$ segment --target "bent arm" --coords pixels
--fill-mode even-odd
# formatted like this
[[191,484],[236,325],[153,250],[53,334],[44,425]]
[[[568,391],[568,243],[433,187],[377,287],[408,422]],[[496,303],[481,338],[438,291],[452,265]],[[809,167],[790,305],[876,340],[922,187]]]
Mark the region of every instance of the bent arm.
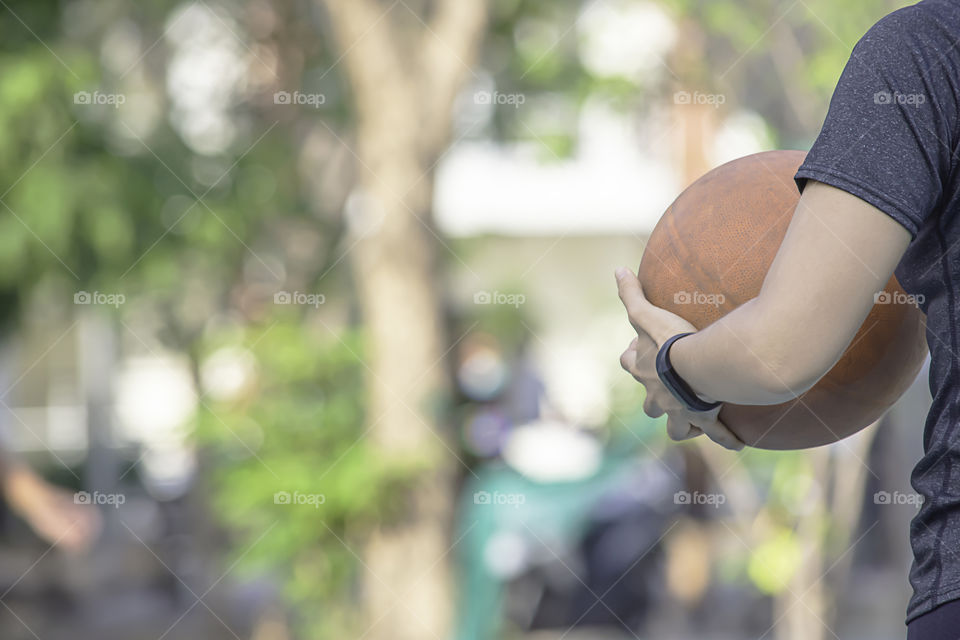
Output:
[[702,398],[749,405],[777,404],[793,398],[811,388],[839,360],[874,304],[874,296],[887,283],[912,238],[906,228],[872,205],[844,191],[819,182],[808,181],[783,242],[764,281],[760,295],[701,331],[675,343],[671,349],[671,361],[679,374]]

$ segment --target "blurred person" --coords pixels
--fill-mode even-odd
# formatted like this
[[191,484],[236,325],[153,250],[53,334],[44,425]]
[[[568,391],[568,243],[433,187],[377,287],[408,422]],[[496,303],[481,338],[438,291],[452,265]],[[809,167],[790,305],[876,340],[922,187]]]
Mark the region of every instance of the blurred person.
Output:
[[525,339],[514,345],[487,332],[469,332],[461,341],[455,355],[454,372],[464,408],[463,435],[466,447],[473,454],[483,458],[492,458],[501,455],[503,445],[515,428],[541,418],[541,405],[545,403],[545,385],[528,352],[529,346]]
[[22,462],[14,458],[7,452],[0,450],[0,483],[5,501],[12,511],[27,523],[40,538],[52,545],[58,546],[70,552],[79,552],[88,549],[98,536],[101,525],[100,516],[95,506],[76,503],[75,493],[50,483]]
[[[6,414],[12,414],[12,409],[5,406],[0,416],[0,457],[0,491],[4,500],[11,511],[28,525],[39,538],[52,545],[58,546],[70,552],[81,552],[92,546],[99,534],[101,527],[100,513],[94,505],[80,503],[76,498],[79,494],[49,482],[11,450]],[[2,397],[8,395],[20,379],[17,373],[16,341],[10,333],[0,333],[0,389],[6,390]]]
[[[926,0],[883,17],[856,45],[836,87],[823,128],[795,178],[802,195],[787,232],[758,296],[700,332],[681,318],[648,302],[636,276],[626,268],[617,269],[618,291],[638,334],[621,357],[621,365],[648,389],[644,410],[654,418],[667,413],[667,433],[676,440],[704,434],[727,448],[738,449],[744,445],[718,418],[721,401],[752,405],[780,404],[807,391],[836,364],[874,304],[874,298],[893,273],[927,316],[927,339],[932,359],[929,380],[933,400],[923,435],[924,452],[912,475],[913,488],[925,499],[910,531],[914,558],[909,577],[914,591],[906,615],[909,640],[957,640],[960,629],[960,446],[956,439],[960,422],[960,167],[960,3],[955,0]],[[666,385],[658,375],[656,362],[660,351],[682,383]]]

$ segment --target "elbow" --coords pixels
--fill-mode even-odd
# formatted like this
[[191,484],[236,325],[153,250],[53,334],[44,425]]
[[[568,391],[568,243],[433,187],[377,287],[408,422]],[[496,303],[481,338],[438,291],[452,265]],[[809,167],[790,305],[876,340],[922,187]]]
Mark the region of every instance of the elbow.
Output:
[[764,348],[758,344],[754,351],[754,377],[762,400],[754,404],[778,404],[792,400],[809,390],[830,370],[832,364],[808,347],[791,348],[781,339],[778,344]]
[[794,363],[781,364],[775,367],[765,363],[764,371],[759,374],[759,387],[765,401],[757,404],[778,404],[792,400],[809,390],[819,381],[823,374],[816,374]]

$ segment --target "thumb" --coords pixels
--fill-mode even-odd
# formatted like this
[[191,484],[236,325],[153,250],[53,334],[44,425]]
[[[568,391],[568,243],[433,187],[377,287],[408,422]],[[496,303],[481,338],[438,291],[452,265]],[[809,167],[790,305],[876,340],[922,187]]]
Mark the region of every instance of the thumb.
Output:
[[628,316],[635,329],[642,331],[649,312],[652,306],[645,296],[639,279],[629,268],[621,267],[615,271],[618,287],[619,296],[627,312]]

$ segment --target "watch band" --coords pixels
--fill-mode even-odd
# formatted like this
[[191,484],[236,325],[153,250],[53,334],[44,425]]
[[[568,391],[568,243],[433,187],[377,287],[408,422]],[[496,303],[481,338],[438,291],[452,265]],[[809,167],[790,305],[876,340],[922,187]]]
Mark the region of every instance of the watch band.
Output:
[[686,382],[681,378],[672,366],[669,356],[669,351],[674,342],[682,338],[693,334],[693,332],[688,332],[675,335],[668,339],[659,350],[656,359],[656,370],[661,381],[668,390],[689,410],[695,412],[704,412],[709,411],[721,405],[721,402],[707,402],[699,398]]

